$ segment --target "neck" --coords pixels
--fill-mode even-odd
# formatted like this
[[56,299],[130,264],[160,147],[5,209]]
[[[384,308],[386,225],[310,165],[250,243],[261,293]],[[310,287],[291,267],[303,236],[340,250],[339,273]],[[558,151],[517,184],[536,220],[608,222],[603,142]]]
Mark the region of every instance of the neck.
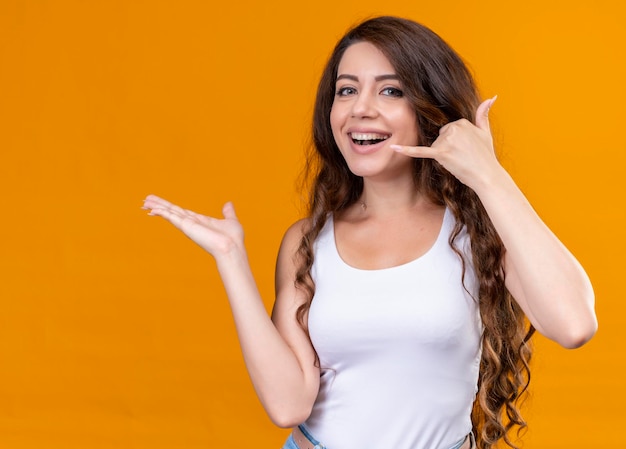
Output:
[[358,206],[362,210],[369,214],[382,215],[395,214],[413,209],[425,200],[424,196],[418,192],[412,179],[397,179],[393,182],[380,182],[364,179],[364,184],[363,191]]

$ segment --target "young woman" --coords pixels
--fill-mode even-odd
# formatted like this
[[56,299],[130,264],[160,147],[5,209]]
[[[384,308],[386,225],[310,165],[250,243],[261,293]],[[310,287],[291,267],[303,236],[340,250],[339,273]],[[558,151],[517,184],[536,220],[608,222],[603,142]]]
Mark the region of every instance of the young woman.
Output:
[[516,404],[528,381],[530,350],[527,342],[535,329],[567,348],[579,347],[592,337],[597,327],[592,286],[581,266],[538,217],[520,190],[496,159],[487,116],[495,98],[481,102],[472,77],[458,55],[432,31],[410,20],[379,16],[352,28],[338,43],[322,75],[316,101],[313,124],[315,178],[308,217],[294,224],[286,233],[279,252],[276,276],[276,301],[271,319],[267,316],[247,261],[241,226],[230,203],[224,205],[223,220],[200,215],[151,195],[144,201],[145,209],[170,221],[215,258],[230,301],[242,350],[254,387],[270,418],[279,426],[295,428],[284,448],[362,449],[367,448],[422,449],[492,448],[500,438],[513,447],[508,430],[525,425]]

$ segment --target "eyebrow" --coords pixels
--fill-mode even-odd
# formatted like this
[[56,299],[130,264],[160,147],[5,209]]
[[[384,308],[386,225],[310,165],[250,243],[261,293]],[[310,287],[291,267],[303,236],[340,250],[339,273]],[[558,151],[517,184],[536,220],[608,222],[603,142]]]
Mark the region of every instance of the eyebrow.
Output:
[[[377,82],[385,80],[399,80],[399,77],[395,74],[384,74],[375,77],[375,81]],[[340,74],[342,75],[338,75],[336,81],[338,81],[342,79],[346,79],[358,82],[358,77],[354,75],[346,74]]]

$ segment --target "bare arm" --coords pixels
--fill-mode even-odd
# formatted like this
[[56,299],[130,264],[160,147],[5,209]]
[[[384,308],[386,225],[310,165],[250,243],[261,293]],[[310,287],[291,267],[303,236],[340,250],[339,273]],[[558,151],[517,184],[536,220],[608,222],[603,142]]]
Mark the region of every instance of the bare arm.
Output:
[[447,124],[441,129],[438,139],[429,147],[413,147],[399,146],[395,149],[413,157],[426,157],[435,159],[460,180],[474,190],[480,198],[506,249],[505,261],[506,285],[535,328],[544,335],[565,347],[570,348],[581,346],[593,336],[597,328],[597,323],[594,308],[594,294],[588,276],[575,258],[542,221],[509,175],[496,159],[493,147],[488,118],[488,111],[494,100],[487,100],[480,105],[476,114],[476,125],[464,119]]
[[597,328],[597,323],[594,311],[594,294],[589,278],[579,263],[567,249],[541,220],[508,174],[503,170],[493,182],[493,186],[487,183],[478,193],[506,248],[505,260],[506,286],[522,308],[533,325],[545,336],[568,348],[575,348],[581,346],[593,336]]
[[203,216],[181,208],[151,194],[145,199],[144,207],[150,210],[150,214],[164,217],[214,257],[229,300],[245,362],[256,392],[271,420],[280,427],[292,427],[303,422],[309,415],[319,387],[319,371],[315,366],[315,353],[305,333],[297,324],[294,310],[302,299],[293,282],[295,269],[293,256],[302,227],[295,225],[287,232],[280,249],[277,266],[277,294],[274,316],[275,325],[267,314],[250,269],[243,241],[243,230],[235,214],[232,204],[228,203],[223,208],[224,220]]

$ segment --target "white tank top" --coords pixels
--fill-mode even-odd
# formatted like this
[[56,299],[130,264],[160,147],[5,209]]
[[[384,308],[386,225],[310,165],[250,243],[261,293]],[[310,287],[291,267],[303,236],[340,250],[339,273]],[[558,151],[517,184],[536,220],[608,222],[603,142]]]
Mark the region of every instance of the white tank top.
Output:
[[[311,339],[319,357],[321,372],[321,385],[312,413],[304,425],[312,435],[329,449],[449,449],[472,430],[470,415],[477,388],[480,359],[480,338],[482,327],[476,302],[463,288],[461,261],[449,246],[448,239],[454,225],[454,216],[446,209],[441,230],[433,246],[421,257],[400,266],[377,270],[362,270],[347,265],[340,257],[335,242],[333,221],[331,216],[315,242],[315,261],[311,271],[317,289],[310,309],[308,322]],[[456,245],[466,256],[465,286],[477,298],[477,283],[470,262],[468,235],[463,232],[456,238]]]

